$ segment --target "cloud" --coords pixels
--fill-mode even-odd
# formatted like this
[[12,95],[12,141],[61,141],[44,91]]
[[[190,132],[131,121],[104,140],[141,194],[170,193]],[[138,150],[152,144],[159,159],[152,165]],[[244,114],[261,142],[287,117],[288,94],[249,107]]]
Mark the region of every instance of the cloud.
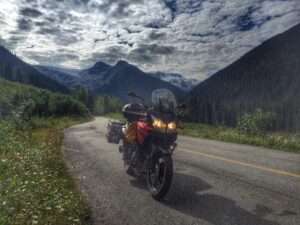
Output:
[[160,46],[156,44],[147,45],[143,44],[141,45],[140,45],[132,51],[132,52],[140,54],[147,54],[164,55],[169,55],[175,52],[175,47],[171,46]]
[[29,8],[28,7],[20,9],[20,13],[19,11],[20,15],[21,15],[29,17],[38,17],[42,15],[42,13],[38,10],[33,8]]
[[21,30],[23,30],[27,31],[31,30],[32,26],[32,24],[31,20],[26,19],[22,18],[21,18],[17,20],[18,24],[18,28]]
[[298,0],[239,0],[233,1],[221,0],[101,0],[8,0],[1,2],[0,15],[0,43],[4,45],[26,61],[30,63],[69,67],[87,67],[92,65],[97,61],[113,64],[122,59],[134,64],[146,71],[154,71],[158,70],[181,73],[188,77],[202,80],[233,62],[250,50],[269,38],[284,31],[300,22],[300,5]]
[[154,30],[150,31],[150,32],[148,36],[149,40],[156,40],[166,37],[166,33],[162,32],[159,32],[155,30]]

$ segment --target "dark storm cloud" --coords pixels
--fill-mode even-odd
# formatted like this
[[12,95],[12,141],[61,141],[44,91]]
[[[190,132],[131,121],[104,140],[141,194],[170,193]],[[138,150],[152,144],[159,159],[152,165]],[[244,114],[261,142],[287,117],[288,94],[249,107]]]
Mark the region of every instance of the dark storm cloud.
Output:
[[53,26],[49,25],[51,24],[45,23],[42,25],[41,25],[37,23],[36,25],[39,27],[37,31],[36,32],[37,34],[48,35],[59,35],[61,31],[59,28],[60,27]]
[[29,17],[35,17],[33,18],[41,16],[42,14],[39,10],[32,8],[31,8],[25,7],[27,8],[22,8],[20,11],[20,15],[21,15]]
[[176,48],[172,46],[162,46],[155,44],[148,45],[144,44],[141,44],[136,48],[132,50],[132,53],[135,53],[144,55],[148,54],[161,55],[169,55],[175,52]]
[[32,28],[32,21],[30,19],[20,18],[17,21],[18,27],[20,30],[25,31],[30,31]]
[[129,33],[132,34],[136,34],[141,32],[141,30],[135,28],[135,29],[127,27],[123,28],[125,30]]
[[67,28],[65,27],[52,22],[51,20],[45,20],[42,22],[36,22],[35,25],[37,28],[36,32],[37,34],[46,35],[53,40],[56,44],[61,45],[66,45],[74,43],[80,41],[81,39],[82,38],[77,35],[77,29],[75,28]]
[[159,61],[158,57],[154,57],[153,55],[140,54],[136,54],[133,52],[129,54],[127,58],[132,62],[137,63],[145,64],[146,63],[150,64],[159,62]]
[[74,0],[72,1],[76,4],[86,4],[91,1],[89,0]]
[[130,61],[137,63],[151,63],[158,63],[161,59],[160,57],[165,55],[169,55],[173,54],[176,50],[176,48],[172,46],[160,46],[156,44],[149,45],[141,44],[143,45],[138,45],[137,47],[130,51],[130,52],[127,57]]
[[161,24],[154,22],[149,23],[145,24],[145,27],[147,28],[158,29],[163,27],[159,25]]
[[237,29],[241,31],[247,31],[252,29],[256,25],[252,20],[252,14],[256,9],[253,7],[249,7],[246,12],[246,13],[238,17],[236,21],[237,25]]
[[[49,51],[48,54],[45,54],[28,49],[25,52],[26,55],[30,55],[33,59],[41,64],[52,65],[56,65],[57,61],[63,62],[75,60],[79,60],[79,56],[75,53],[71,52],[65,52],[64,48],[57,51]],[[63,53],[60,53],[61,52]]]
[[155,63],[159,62],[161,54],[162,55],[169,55],[173,53],[176,49],[174,47],[170,46],[161,46],[154,44],[150,45],[140,45],[137,47],[129,51],[129,53],[126,53],[126,49],[125,47],[117,46],[111,46],[105,49],[104,51],[92,54],[92,58],[91,62],[102,61],[106,63],[112,64],[116,62],[120,59],[126,59],[132,62],[139,63]]
[[155,31],[151,31],[148,36],[149,39],[151,40],[155,40],[160,39],[166,37],[166,33],[164,32],[160,32],[153,30]]
[[105,41],[104,37],[103,39],[97,38],[95,38],[94,41],[94,43],[99,43],[97,42]]
[[169,8],[171,12],[172,16],[172,20],[174,20],[176,12],[177,12],[177,7],[176,0],[164,0],[164,2],[167,8]]
[[106,13],[110,16],[117,18],[125,17],[135,12],[131,9],[129,9],[130,6],[134,4],[140,4],[144,2],[144,0],[106,0],[99,4],[100,3],[94,3],[94,6],[98,8],[101,12],[105,12]]
[[90,59],[86,61],[88,62],[86,63],[92,64],[95,62],[102,61],[106,63],[112,64],[117,62],[119,59],[127,57],[122,48],[123,47],[117,46],[110,46],[103,51],[101,52],[96,52],[92,54]]
[[200,10],[203,1],[199,0],[164,0],[164,3],[169,10],[171,11],[173,19],[174,19],[177,14],[183,13],[187,13],[192,14]]
[[131,48],[133,45],[134,44],[127,41],[119,41],[118,44],[129,46]]
[[69,46],[67,45],[73,44],[80,41],[81,39],[81,37],[79,37],[75,34],[71,35],[67,34],[60,34],[62,35],[58,35],[53,38],[53,40],[56,44],[64,46],[63,45]]

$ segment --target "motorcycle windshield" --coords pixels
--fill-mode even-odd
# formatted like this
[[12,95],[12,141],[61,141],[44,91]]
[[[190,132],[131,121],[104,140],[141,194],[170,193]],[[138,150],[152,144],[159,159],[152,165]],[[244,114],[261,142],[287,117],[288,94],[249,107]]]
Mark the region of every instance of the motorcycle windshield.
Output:
[[165,111],[167,111],[174,110],[177,105],[176,98],[175,96],[170,90],[166,89],[157,89],[152,92],[152,103],[154,107],[157,107]]

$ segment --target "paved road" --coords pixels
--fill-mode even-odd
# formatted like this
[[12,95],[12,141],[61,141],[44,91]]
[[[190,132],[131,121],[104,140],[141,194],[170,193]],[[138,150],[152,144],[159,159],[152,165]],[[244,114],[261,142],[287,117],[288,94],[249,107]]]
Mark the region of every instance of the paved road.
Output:
[[178,148],[174,154],[174,180],[170,191],[162,202],[158,202],[152,199],[146,188],[146,182],[144,178],[137,179],[130,177],[125,173],[122,160],[117,145],[107,143],[105,139],[105,132],[107,119],[98,117],[95,121],[71,127],[66,130],[64,143],[62,148],[71,171],[79,187],[87,196],[93,207],[94,224],[132,225],[165,224],[175,225],[192,224],[213,224],[220,225],[227,224],[231,225],[236,224],[257,225],[264,224],[275,225],[279,224],[300,225],[300,154],[296,154],[255,147],[187,137],[179,137]]

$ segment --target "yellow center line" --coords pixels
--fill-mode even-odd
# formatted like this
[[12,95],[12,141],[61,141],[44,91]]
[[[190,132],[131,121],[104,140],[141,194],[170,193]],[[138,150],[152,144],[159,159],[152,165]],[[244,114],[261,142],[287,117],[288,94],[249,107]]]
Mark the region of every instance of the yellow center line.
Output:
[[289,172],[275,169],[259,165],[253,164],[231,159],[209,154],[198,152],[186,149],[180,148],[176,148],[176,150],[193,154],[207,157],[224,161],[228,162],[233,163],[247,167],[258,169],[262,170],[279,174],[297,178],[300,178],[300,174],[294,173]]

